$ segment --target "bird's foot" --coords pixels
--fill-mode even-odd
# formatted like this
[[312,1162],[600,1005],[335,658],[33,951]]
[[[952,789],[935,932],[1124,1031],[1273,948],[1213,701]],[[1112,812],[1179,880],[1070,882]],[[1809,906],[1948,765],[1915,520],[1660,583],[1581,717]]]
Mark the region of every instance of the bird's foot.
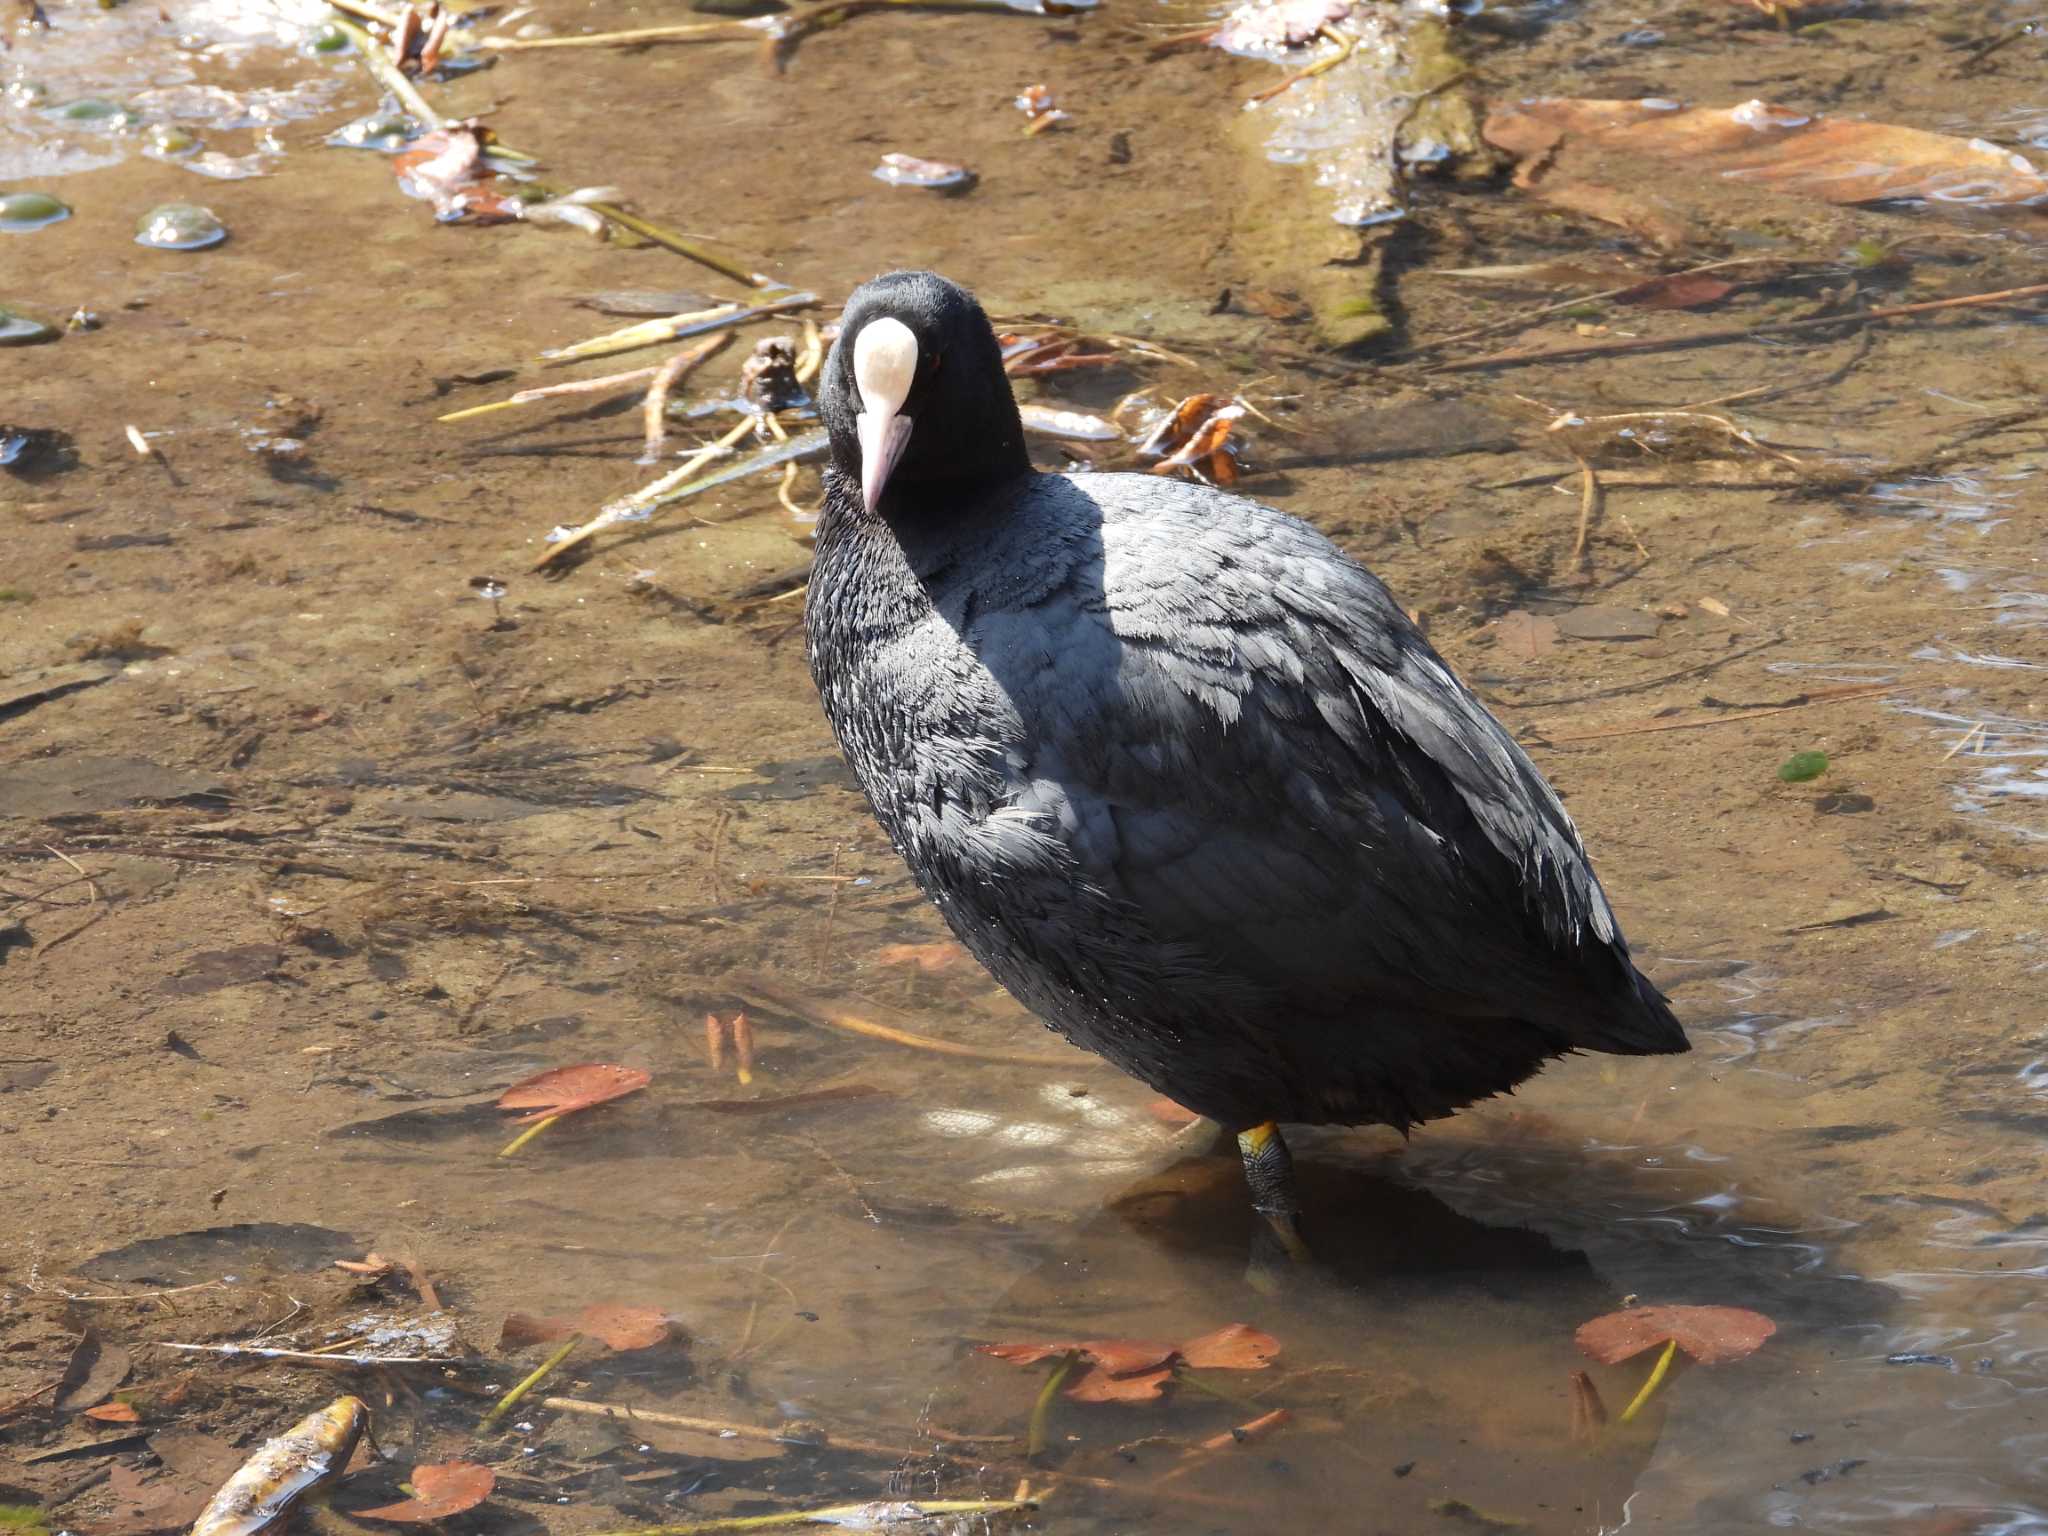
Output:
[[1269,1293],[1282,1287],[1290,1267],[1313,1263],[1313,1254],[1300,1230],[1299,1209],[1291,1157],[1276,1125],[1270,1122],[1239,1133],[1237,1139],[1254,1208],[1262,1219],[1254,1234],[1246,1278],[1258,1290]]

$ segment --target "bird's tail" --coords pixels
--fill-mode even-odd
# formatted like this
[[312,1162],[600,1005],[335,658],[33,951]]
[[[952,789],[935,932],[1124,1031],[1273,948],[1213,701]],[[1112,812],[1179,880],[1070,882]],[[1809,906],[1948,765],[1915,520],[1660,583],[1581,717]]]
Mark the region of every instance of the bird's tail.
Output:
[[1623,955],[1619,959],[1626,978],[1615,999],[1598,1017],[1587,1019],[1581,1046],[1610,1054],[1642,1055],[1683,1053],[1692,1049],[1681,1025],[1662,992]]

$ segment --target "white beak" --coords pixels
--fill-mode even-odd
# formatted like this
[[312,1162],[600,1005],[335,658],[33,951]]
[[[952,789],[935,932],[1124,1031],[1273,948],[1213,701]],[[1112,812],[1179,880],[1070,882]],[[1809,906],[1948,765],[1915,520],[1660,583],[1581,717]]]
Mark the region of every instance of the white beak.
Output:
[[909,441],[913,424],[911,417],[895,414],[881,416],[871,411],[862,411],[856,418],[858,439],[861,450],[861,481],[865,510],[871,515],[875,512],[888,479]]
[[885,316],[866,323],[854,339],[853,374],[863,408],[855,417],[861,456],[861,480],[865,509],[873,515],[889,478],[910,440],[913,420],[901,412],[914,381],[919,358],[915,335],[901,321]]

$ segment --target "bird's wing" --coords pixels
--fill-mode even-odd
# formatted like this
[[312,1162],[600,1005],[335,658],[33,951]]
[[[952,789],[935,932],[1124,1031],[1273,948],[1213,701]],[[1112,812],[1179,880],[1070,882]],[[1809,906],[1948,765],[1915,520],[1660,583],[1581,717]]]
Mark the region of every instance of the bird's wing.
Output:
[[[1185,484],[1127,481],[1099,516],[1100,546],[1074,552],[1065,580],[1026,606],[994,605],[973,620],[973,644],[1015,706],[1031,753],[1018,805],[1052,819],[1088,877],[1137,907],[1161,938],[1198,945],[1259,986],[1306,1004],[1336,1007],[1365,996],[1476,1016],[1527,1016],[1581,1034],[1570,1018],[1636,990],[1617,927],[1568,815],[1522,751],[1431,650],[1380,582],[1306,525],[1260,505]],[[1085,479],[1048,482],[1044,495],[1084,495]]]

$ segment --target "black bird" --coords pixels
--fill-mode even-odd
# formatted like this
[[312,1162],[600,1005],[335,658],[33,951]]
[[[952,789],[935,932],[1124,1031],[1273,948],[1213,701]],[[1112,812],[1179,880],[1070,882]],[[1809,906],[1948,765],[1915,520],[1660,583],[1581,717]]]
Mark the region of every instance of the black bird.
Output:
[[992,328],[971,294],[929,272],[893,272],[850,298],[820,386],[832,457],[807,607],[809,661],[827,716],[878,820],[961,942],[1011,992],[1057,1031],[1237,1134],[1256,1206],[1298,1255],[1291,1163],[1275,1122],[1413,1125],[1508,1089],[1574,1049],[1648,1055],[1689,1049],[1668,1004],[1637,970],[1569,816],[1523,751],[1440,659],[1378,580],[1302,521],[1242,497],[1148,474],[1035,472]]

